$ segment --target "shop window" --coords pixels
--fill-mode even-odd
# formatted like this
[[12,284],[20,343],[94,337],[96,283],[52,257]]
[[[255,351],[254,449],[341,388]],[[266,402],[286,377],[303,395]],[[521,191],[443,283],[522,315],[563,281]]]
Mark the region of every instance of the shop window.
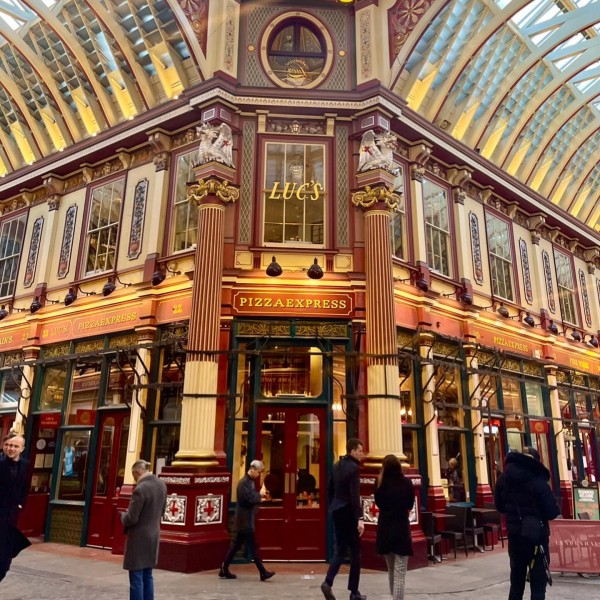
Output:
[[330,69],[332,62],[331,41],[324,27],[309,15],[305,17],[285,18],[275,22],[262,45],[262,56],[263,62],[267,67],[267,73],[273,82],[282,87],[299,88],[312,88],[322,82]]
[[265,397],[316,397],[322,394],[323,357],[320,349],[313,347],[300,347],[288,348],[275,346],[270,350],[264,352],[262,356],[260,387],[261,395]]
[[99,402],[100,389],[102,369],[102,358],[90,357],[83,359],[79,359],[73,368],[71,381],[66,424],[71,425],[85,425],[93,426],[95,421],[95,415]]
[[39,411],[61,411],[63,403],[67,370],[67,364],[62,364],[58,365],[45,367],[39,399]]
[[133,394],[133,387],[135,380],[133,369],[129,361],[125,361],[118,357],[115,357],[110,360],[109,366],[107,390],[104,400],[103,405],[108,406],[131,405]]
[[347,399],[347,367],[345,353],[343,347],[338,347],[339,353],[335,354],[333,358],[333,400],[332,404],[333,422],[333,457],[335,461],[346,453],[347,429],[347,410],[348,406]]
[[119,227],[123,202],[124,184],[125,179],[119,179],[92,189],[89,205],[89,213],[86,237],[86,251],[84,263],[84,274],[89,275],[114,270],[116,265],[116,256]]
[[559,300],[563,320],[568,323],[575,325],[579,325],[579,320],[577,314],[574,282],[572,264],[571,258],[565,254],[555,249],[554,252]]
[[89,464],[89,454],[91,434],[91,430],[69,430],[64,432],[61,456],[59,468],[59,475],[56,499],[61,500],[84,501],[85,497]]
[[264,188],[264,224],[263,243],[268,244],[309,244],[322,246],[325,242],[325,211],[326,189],[324,176],[325,150],[324,145],[308,144],[267,143]]
[[21,394],[21,375],[18,370],[8,369],[0,370],[0,411],[9,410],[15,411],[19,402]]
[[404,175],[402,167],[398,167],[396,171],[395,191],[400,197],[400,202],[392,214],[391,221],[391,233],[392,255],[402,260],[408,260],[407,252],[406,207],[406,202],[404,180]]
[[543,416],[544,412],[542,396],[542,389],[539,383],[525,382],[525,389],[527,405],[527,413],[530,415]]
[[511,232],[509,223],[489,213],[486,213],[486,222],[489,258],[492,286],[492,290],[494,295],[509,301],[514,301],[513,282],[513,267],[512,244]]
[[450,219],[447,190],[424,178],[422,185],[427,257],[428,266],[433,271],[445,276],[451,276],[451,259],[450,250],[451,244]]
[[187,250],[197,243],[198,215],[198,208],[187,200],[187,183],[194,180],[194,166],[199,162],[199,149],[193,151],[179,155],[176,162],[175,177],[175,187],[173,203],[171,244],[171,252],[177,252]]
[[14,294],[21,250],[25,231],[25,227],[27,218],[25,214],[14,218],[3,220],[0,226],[0,298],[10,297]]

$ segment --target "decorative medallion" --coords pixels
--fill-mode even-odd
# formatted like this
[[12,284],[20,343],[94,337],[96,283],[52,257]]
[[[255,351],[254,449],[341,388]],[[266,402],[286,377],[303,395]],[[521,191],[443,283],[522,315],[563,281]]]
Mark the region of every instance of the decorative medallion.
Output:
[[162,524],[173,525],[185,525],[185,518],[187,497],[178,495],[174,493],[167,496],[166,505],[162,520]]
[[592,319],[588,294],[586,280],[586,276],[583,270],[579,269],[579,275],[580,285],[582,296],[583,307],[585,320],[588,327],[592,327]]
[[76,220],[77,212],[77,205],[73,204],[66,210],[65,221],[61,246],[57,276],[60,279],[66,277],[69,271]]
[[523,278],[524,284],[525,298],[528,304],[533,304],[533,294],[530,267],[528,257],[528,251],[526,242],[522,237],[519,241],[519,245]]
[[364,518],[365,523],[377,524],[378,520],[378,516],[379,510],[375,502],[374,496],[372,495],[370,496],[361,496],[362,511]]
[[471,244],[473,259],[473,274],[475,282],[480,285],[484,283],[480,235],[479,230],[478,217],[472,210],[469,214],[469,223]]
[[44,221],[44,217],[41,216],[36,219],[33,226],[29,252],[24,277],[24,287],[30,287],[34,281],[41,239]]
[[554,293],[553,288],[550,258],[547,252],[544,250],[542,253],[542,258],[544,271],[544,275],[547,294],[548,302],[548,307],[551,313],[556,313],[556,306]]
[[220,523],[222,522],[222,516],[223,496],[208,494],[208,495],[196,497],[196,503],[194,525],[204,525]]
[[423,16],[433,3],[434,0],[398,0],[394,6],[388,10],[388,26],[390,34],[390,61],[393,62],[412,31]]
[[134,193],[134,201],[129,242],[128,257],[131,260],[138,258],[142,249],[142,239],[146,205],[149,183],[148,179],[142,179],[136,185]]

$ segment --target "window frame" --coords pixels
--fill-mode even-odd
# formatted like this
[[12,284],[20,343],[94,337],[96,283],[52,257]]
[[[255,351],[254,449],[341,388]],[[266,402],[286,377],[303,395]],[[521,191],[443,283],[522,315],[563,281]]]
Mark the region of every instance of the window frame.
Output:
[[[22,235],[18,254],[13,254],[9,257],[0,255],[0,303],[5,300],[12,298],[14,296],[17,286],[24,244],[27,235],[28,215],[28,211],[25,209],[7,215],[0,219],[0,250],[2,243],[2,234],[4,227],[8,224],[23,218]],[[8,262],[16,257],[16,268],[14,272],[12,280],[7,283],[8,288],[6,294],[2,294],[2,288],[5,284],[3,282],[3,264]],[[12,284],[12,290],[10,288]]]
[[[553,249],[555,274],[557,290],[562,321],[572,326],[579,327],[581,323],[581,316],[580,312],[581,308],[577,299],[578,291],[574,265],[573,256],[562,251],[554,245]],[[564,262],[564,267],[569,269],[567,273],[570,277],[572,288],[567,287],[561,276],[562,270],[559,266],[558,261],[559,256]],[[567,314],[564,299],[567,294],[572,305],[568,312],[573,314]],[[573,320],[570,319],[571,315]]]
[[[453,216],[450,203],[451,196],[450,189],[429,177],[424,177],[420,183],[421,187],[422,204],[424,224],[425,246],[427,264],[431,273],[445,278],[452,279],[457,271],[456,258],[455,254],[452,250],[454,246],[454,227]],[[437,226],[428,222],[425,205],[425,184],[428,183],[442,190],[445,195],[446,202],[448,231],[446,231]],[[430,230],[436,232],[440,232],[445,236],[447,256],[447,265],[448,273],[437,268],[430,260],[430,254],[429,235]]]
[[[412,262],[412,245],[410,242],[410,229],[409,225],[411,217],[410,204],[409,200],[410,194],[410,187],[408,179],[408,167],[403,163],[397,161],[396,168],[402,171],[398,178],[401,179],[402,187],[401,191],[399,185],[395,186],[394,191],[402,194],[403,198],[403,211],[396,210],[391,212],[390,225],[390,236],[392,255],[393,260],[397,260],[406,263]],[[395,224],[399,215],[402,215],[402,247],[403,257],[399,257],[395,251],[396,245]]]
[[[499,215],[492,211],[486,209],[485,214],[486,240],[487,245],[491,287],[493,296],[514,303],[518,302],[518,289],[515,275],[516,271],[514,245],[513,229],[509,220],[503,218]],[[508,236],[507,243],[509,258],[493,253],[491,244],[489,220],[493,220],[506,226]],[[498,289],[498,278],[494,278],[494,271],[493,267],[494,263],[494,258],[498,260],[503,267],[508,265],[512,298],[504,294]]]
[[[80,279],[89,279],[116,272],[119,259],[119,250],[126,193],[127,193],[127,174],[120,174],[95,185],[89,187],[87,193],[84,226],[82,229],[81,236],[79,254],[80,258],[79,265],[79,275]],[[118,220],[110,224],[110,227],[116,227],[115,237],[114,260],[114,265],[110,268],[100,270],[88,271],[87,267],[90,245],[89,240],[93,198],[95,191],[106,186],[113,185],[120,181],[123,185],[121,203]],[[97,228],[92,231],[99,231],[104,230],[107,228]]]

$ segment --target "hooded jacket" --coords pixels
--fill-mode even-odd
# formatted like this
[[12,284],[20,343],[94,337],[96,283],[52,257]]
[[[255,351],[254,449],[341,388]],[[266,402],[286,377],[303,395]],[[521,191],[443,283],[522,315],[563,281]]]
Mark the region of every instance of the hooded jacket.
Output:
[[544,540],[547,544],[549,536],[549,528],[548,521],[556,518],[561,513],[549,485],[550,473],[544,465],[532,457],[516,452],[510,452],[507,456],[505,463],[505,470],[498,480],[494,496],[497,510],[506,515],[506,523],[509,536],[519,536],[521,528],[521,518],[528,515],[538,517],[545,525]]

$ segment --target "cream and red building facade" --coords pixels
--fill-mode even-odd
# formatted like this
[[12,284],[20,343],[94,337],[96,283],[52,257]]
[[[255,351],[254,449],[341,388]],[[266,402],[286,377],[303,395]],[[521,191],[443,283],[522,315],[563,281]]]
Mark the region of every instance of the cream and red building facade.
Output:
[[[325,560],[333,553],[326,489],[331,468],[350,436],[363,439],[368,453],[360,486],[367,522],[364,550],[368,564],[375,564],[373,540],[377,512],[371,497],[382,457],[391,453],[401,457],[420,492],[412,517],[418,564],[427,558],[418,519],[422,506],[439,512],[451,501],[489,502],[507,450],[534,444],[552,473],[552,488],[571,518],[573,481],[597,485],[600,370],[600,237],[488,162],[421,118],[385,85],[389,41],[380,37],[395,2],[319,3],[206,2],[209,42],[202,52],[184,34],[200,75],[176,97],[77,144],[7,175],[2,181],[0,225],[17,269],[2,281],[4,315],[0,323],[2,426],[25,434],[32,465],[31,495],[22,526],[47,540],[120,549],[123,543],[115,512],[132,491],[131,464],[142,456],[169,485],[169,501],[163,524],[161,566],[183,572],[217,567],[229,542],[228,522],[238,481],[254,457],[265,461],[267,499],[259,514],[258,539],[266,559]],[[391,131],[397,138],[392,167],[357,170],[366,140]],[[232,165],[205,159],[201,124],[231,129]],[[458,458],[462,482],[458,492],[446,476],[450,458]],[[315,263],[322,269],[322,278],[307,277]]]

